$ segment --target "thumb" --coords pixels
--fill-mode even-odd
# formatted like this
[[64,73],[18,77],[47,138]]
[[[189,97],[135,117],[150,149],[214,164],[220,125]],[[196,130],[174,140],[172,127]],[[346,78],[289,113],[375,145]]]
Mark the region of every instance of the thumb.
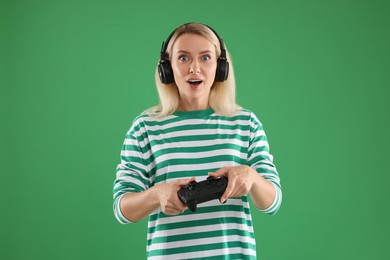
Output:
[[179,180],[179,183],[177,183],[181,186],[183,186],[187,185],[193,181],[195,181],[195,177],[192,177],[188,179],[183,179]]
[[229,172],[229,168],[228,167],[225,167],[221,168],[214,172],[209,172],[208,175],[212,177],[216,177],[215,178],[223,176],[227,176],[228,172]]

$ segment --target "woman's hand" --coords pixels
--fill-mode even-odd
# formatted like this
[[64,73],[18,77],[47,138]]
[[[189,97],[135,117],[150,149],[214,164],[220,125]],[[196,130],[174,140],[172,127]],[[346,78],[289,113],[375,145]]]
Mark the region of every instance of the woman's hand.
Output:
[[223,204],[229,197],[240,197],[245,195],[249,193],[252,187],[254,182],[258,179],[258,173],[252,168],[248,166],[242,165],[240,166],[236,166],[224,167],[220,169],[213,173],[209,173],[209,176],[216,178],[223,176],[228,177],[228,185],[226,189],[224,194],[221,196],[220,200]]
[[273,184],[269,181],[263,178],[257,171],[250,167],[245,165],[237,166],[224,167],[220,169],[213,173],[209,173],[209,176],[216,178],[222,176],[228,177],[228,185],[223,195],[221,196],[220,200],[223,204],[228,198],[235,197],[240,197],[245,195],[249,193],[252,199],[253,204],[258,208],[264,210],[271,206],[274,201],[276,196],[276,192]]
[[157,192],[157,196],[160,207],[163,213],[170,215],[177,215],[185,211],[186,207],[180,200],[177,194],[181,187],[187,185],[196,179],[193,177],[188,179],[177,180],[173,182],[160,184],[156,185],[155,188]]
[[193,177],[189,179],[183,179],[168,183],[158,184],[142,192],[130,192],[125,194],[120,201],[120,209],[125,218],[132,222],[135,222],[143,219],[160,207],[166,215],[177,215],[183,212],[187,208],[180,200],[177,193],[181,187],[187,185],[196,179]]

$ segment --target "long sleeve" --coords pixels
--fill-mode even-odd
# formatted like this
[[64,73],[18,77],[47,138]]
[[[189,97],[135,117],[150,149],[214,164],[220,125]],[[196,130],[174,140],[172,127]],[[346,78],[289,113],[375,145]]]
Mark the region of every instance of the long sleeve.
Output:
[[147,159],[147,152],[145,152],[147,144],[147,137],[141,124],[136,120],[126,135],[121,152],[121,161],[116,170],[116,178],[114,182],[113,193],[113,197],[114,201],[113,205],[114,215],[121,224],[131,223],[123,216],[119,206],[120,201],[123,195],[129,192],[140,192],[149,188],[150,184],[149,172],[150,170],[150,159]]
[[281,205],[282,199],[282,193],[279,175],[275,166],[273,162],[273,157],[270,153],[269,144],[265,132],[261,123],[253,113],[251,116],[250,129],[250,135],[248,155],[248,165],[255,169],[262,177],[269,181],[274,185],[276,193],[275,199],[270,207],[262,211],[270,215],[273,215],[277,212]]

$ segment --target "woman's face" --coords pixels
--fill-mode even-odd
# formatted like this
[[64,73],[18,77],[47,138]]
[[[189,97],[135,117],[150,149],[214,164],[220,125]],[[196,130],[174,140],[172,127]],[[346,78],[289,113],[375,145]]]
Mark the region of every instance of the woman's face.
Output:
[[181,103],[188,103],[193,102],[200,103],[208,107],[208,102],[211,86],[213,85],[215,77],[217,64],[217,60],[215,46],[206,38],[200,35],[187,33],[182,35],[177,38],[172,48],[171,63],[175,81],[179,91]]

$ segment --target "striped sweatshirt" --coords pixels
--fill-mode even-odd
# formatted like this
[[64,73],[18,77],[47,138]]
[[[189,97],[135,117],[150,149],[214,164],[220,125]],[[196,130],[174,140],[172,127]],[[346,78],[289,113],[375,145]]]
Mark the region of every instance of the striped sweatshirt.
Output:
[[[122,214],[119,205],[122,196],[129,192],[141,192],[157,184],[169,182],[179,179],[195,177],[197,181],[205,180],[209,172],[213,172],[225,166],[248,165],[273,184],[276,192],[275,200],[269,208],[264,210],[259,210],[271,215],[275,214],[281,205],[282,195],[279,176],[273,162],[273,158],[269,151],[269,145],[262,124],[251,111],[243,109],[233,116],[227,117],[216,114],[212,109],[197,111],[177,112],[162,119],[155,119],[144,113],[136,118],[126,135],[121,153],[121,161],[117,168],[113,191],[114,213],[118,221],[123,224],[130,223]],[[237,198],[229,198],[225,204],[221,204],[218,199],[199,204],[196,213],[188,210],[177,216],[165,215],[159,208],[148,216],[147,247],[147,259],[256,259],[256,245],[249,201],[247,195]]]

